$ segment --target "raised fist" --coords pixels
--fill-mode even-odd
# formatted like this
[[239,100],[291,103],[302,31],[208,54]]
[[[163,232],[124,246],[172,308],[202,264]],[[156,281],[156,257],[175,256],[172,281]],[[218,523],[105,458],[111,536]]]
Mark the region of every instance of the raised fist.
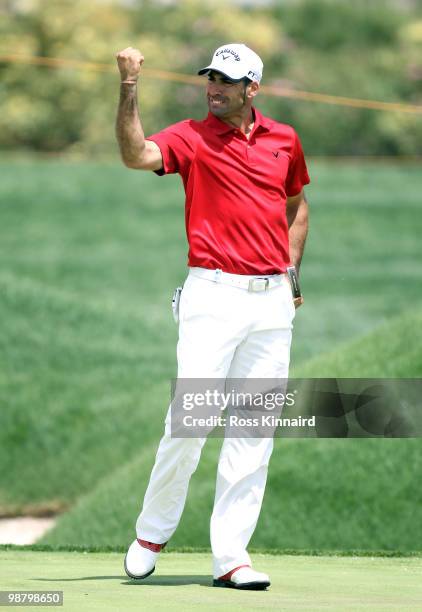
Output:
[[136,82],[139,76],[142,65],[144,61],[144,57],[139,50],[129,47],[116,54],[116,57],[122,81],[131,81]]

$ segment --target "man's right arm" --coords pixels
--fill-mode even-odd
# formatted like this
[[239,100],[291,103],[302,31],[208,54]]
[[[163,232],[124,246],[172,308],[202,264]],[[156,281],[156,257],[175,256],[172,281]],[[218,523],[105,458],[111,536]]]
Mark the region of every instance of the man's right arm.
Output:
[[122,160],[128,168],[157,171],[164,166],[160,149],[156,143],[146,140],[144,134],[139,114],[137,98],[137,82],[144,59],[141,53],[137,50],[130,47],[116,54],[118,65],[121,77],[120,97],[116,122],[116,134],[120,149]]

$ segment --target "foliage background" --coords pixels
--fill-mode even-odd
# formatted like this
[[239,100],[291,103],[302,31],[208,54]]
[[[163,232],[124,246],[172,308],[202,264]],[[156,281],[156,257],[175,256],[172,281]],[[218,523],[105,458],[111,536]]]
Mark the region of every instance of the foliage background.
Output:
[[[4,0],[0,5],[0,55],[15,54],[65,58],[114,65],[114,53],[127,46],[140,47],[146,58],[145,67],[193,74],[208,62],[213,49],[228,41],[245,41],[261,55],[265,63],[264,83],[335,95],[422,104],[422,0],[284,0],[266,4],[236,3],[220,0],[182,0],[176,1],[122,0]],[[0,149],[22,149],[38,151],[108,154],[115,152],[114,119],[118,93],[118,74],[66,68],[56,69],[13,63],[2,60],[0,64]],[[294,124],[301,135],[307,155],[413,155],[422,153],[422,115],[363,110],[261,96],[257,105],[278,120]],[[201,118],[206,112],[202,87],[162,81],[144,76],[141,89],[141,107],[146,131],[150,133],[187,116]]]

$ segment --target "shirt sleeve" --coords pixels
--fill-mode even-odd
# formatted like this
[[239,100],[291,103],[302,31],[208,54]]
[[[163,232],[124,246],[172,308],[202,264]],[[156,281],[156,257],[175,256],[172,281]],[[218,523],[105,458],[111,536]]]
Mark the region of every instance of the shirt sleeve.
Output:
[[189,171],[190,166],[194,153],[194,146],[189,119],[172,125],[157,133],[147,137],[147,139],[156,143],[160,149],[162,155],[163,163],[163,168],[154,172],[159,175],[179,173],[183,178]]
[[298,135],[294,131],[294,141],[292,149],[292,155],[289,166],[286,182],[286,193],[288,197],[294,196],[300,193],[305,185],[310,183],[310,179],[308,173],[302,148]]

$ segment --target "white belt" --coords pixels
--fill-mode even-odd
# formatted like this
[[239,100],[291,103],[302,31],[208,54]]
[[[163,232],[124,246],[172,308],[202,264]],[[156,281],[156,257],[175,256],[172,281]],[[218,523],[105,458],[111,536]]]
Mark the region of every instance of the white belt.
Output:
[[232,286],[252,292],[259,292],[266,291],[274,287],[279,286],[285,282],[287,277],[286,274],[270,275],[242,275],[226,273],[219,269],[214,270],[198,267],[190,267],[190,274],[197,277],[214,282]]

